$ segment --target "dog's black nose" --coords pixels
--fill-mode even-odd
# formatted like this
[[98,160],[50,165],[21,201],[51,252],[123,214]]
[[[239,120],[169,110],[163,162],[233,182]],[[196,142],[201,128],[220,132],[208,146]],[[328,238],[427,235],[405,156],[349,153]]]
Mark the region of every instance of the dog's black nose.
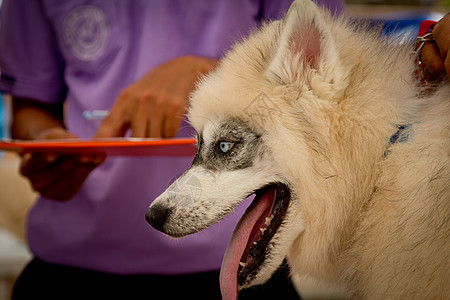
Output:
[[164,223],[165,223],[168,211],[164,206],[156,204],[157,205],[152,205],[147,211],[145,217],[148,223],[153,227],[158,230],[163,232]]

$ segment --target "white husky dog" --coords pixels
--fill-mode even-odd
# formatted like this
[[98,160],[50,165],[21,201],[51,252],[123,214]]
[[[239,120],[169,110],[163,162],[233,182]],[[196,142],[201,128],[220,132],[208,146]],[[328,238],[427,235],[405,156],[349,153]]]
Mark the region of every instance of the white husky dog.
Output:
[[197,232],[219,221],[252,193],[256,196],[235,229],[223,261],[221,272],[221,288],[224,299],[236,299],[240,289],[265,283],[287,256],[292,273],[301,278],[315,279],[343,286],[354,298],[389,299],[448,299],[450,292],[450,172],[449,161],[450,85],[445,82],[424,94],[414,77],[414,60],[411,56],[412,44],[402,45],[341,19],[337,20],[311,2],[304,0],[294,3],[283,20],[267,24],[229,52],[216,70],[201,81],[191,100],[189,119],[198,134],[198,150],[191,167],[152,203],[146,215],[147,220],[157,229],[173,237],[180,237]]

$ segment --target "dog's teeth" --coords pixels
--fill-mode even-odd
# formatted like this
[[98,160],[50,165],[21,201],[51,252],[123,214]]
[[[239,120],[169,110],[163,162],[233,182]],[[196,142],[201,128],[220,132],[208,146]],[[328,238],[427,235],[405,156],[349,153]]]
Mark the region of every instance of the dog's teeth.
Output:
[[245,268],[246,267],[246,263],[240,262],[239,261],[239,265]]
[[266,228],[260,228],[261,233],[262,233],[263,235],[266,230]]
[[257,244],[257,242],[253,242],[253,245],[256,246]]
[[265,225],[268,226],[270,225],[272,220],[274,216],[272,214],[270,217],[266,217],[265,220]]

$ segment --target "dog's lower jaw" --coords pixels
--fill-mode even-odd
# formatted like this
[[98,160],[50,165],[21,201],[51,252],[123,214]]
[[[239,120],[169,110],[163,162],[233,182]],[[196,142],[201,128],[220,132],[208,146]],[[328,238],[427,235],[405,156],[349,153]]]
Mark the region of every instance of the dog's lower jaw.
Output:
[[249,274],[247,276],[242,284],[238,284],[238,290],[246,289],[252,286],[264,284],[268,281],[283,262],[285,258],[285,254],[279,253],[273,254],[277,251],[276,248],[276,243],[272,242],[267,246],[262,263]]

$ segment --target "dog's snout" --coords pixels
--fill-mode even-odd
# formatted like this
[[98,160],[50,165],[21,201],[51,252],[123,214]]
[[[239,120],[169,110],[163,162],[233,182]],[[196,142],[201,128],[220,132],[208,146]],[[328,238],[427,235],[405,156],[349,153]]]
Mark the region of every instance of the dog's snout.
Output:
[[145,217],[148,223],[153,227],[158,230],[163,232],[164,223],[165,223],[167,216],[169,210],[167,208],[162,205],[156,204],[157,205],[152,205],[147,211]]

